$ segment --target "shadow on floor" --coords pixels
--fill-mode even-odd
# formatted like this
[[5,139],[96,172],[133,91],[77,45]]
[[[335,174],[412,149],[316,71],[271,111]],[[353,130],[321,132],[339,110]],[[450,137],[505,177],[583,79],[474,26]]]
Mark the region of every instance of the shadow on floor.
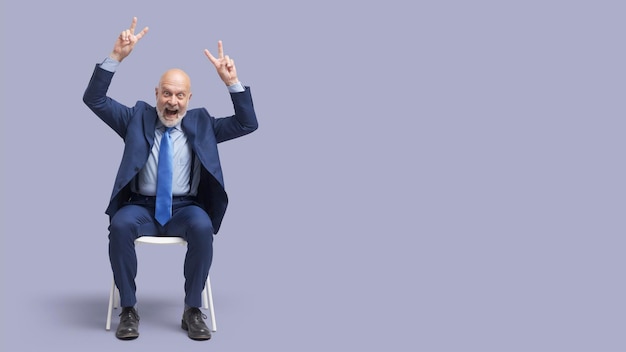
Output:
[[[74,329],[85,329],[89,330],[96,329],[105,329],[108,300],[108,295],[85,293],[74,293],[62,294],[58,293],[49,295],[40,303],[46,306],[45,311],[50,314],[57,325],[62,324]],[[141,322],[173,329],[180,329],[180,319],[183,307],[182,302],[178,302],[172,297],[143,297],[138,305],[138,310]],[[122,309],[113,309],[111,331],[115,330],[119,320],[118,315]]]

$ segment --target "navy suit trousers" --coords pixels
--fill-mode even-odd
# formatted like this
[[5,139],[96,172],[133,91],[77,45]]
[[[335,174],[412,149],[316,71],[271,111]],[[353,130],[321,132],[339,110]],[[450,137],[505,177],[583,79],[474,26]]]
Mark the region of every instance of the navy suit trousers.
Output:
[[134,197],[131,201],[117,211],[111,221],[109,229],[109,256],[116,285],[120,293],[120,303],[123,308],[136,305],[136,287],[135,280],[137,273],[137,259],[134,241],[141,236],[176,236],[184,238],[188,244],[184,263],[185,291],[185,304],[191,307],[200,307],[202,302],[202,294],[212,261],[213,249],[213,226],[210,218],[204,210],[191,200],[185,199],[174,199],[172,219],[162,227],[154,218],[154,200],[149,197]]

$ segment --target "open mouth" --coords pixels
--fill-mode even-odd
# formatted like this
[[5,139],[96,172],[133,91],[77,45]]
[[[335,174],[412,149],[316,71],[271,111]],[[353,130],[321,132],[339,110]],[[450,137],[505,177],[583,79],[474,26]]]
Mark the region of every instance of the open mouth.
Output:
[[173,110],[165,108],[164,110],[164,114],[166,118],[177,118],[178,116],[178,110]]

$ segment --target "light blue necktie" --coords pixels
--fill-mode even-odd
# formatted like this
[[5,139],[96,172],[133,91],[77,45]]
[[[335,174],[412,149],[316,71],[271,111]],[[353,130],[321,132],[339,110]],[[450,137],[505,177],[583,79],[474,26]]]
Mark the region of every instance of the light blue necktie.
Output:
[[172,201],[173,155],[173,148],[170,134],[172,127],[165,130],[162,137],[160,145],[157,173],[157,187],[156,192],[155,215],[156,220],[163,226],[170,220],[172,213]]

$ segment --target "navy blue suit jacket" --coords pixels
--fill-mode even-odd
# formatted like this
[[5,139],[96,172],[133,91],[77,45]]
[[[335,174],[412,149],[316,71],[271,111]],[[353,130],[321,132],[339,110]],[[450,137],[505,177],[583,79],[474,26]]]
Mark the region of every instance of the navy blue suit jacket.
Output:
[[[189,109],[180,124],[201,164],[201,178],[198,190],[198,202],[212,219],[214,234],[218,232],[228,204],[228,198],[224,188],[224,182],[217,147],[218,143],[245,135],[255,130],[258,126],[249,87],[245,87],[245,92],[231,93],[235,115],[223,118],[214,118],[203,108]],[[114,74],[97,65],[83,97],[83,101],[95,114],[118,134],[125,142],[124,152],[114,185],[109,205],[106,212],[111,219],[116,212],[130,197],[130,183],[147,161],[154,142],[155,129],[158,118],[156,108],[140,100],[132,107],[128,107],[110,98],[106,94]]]

